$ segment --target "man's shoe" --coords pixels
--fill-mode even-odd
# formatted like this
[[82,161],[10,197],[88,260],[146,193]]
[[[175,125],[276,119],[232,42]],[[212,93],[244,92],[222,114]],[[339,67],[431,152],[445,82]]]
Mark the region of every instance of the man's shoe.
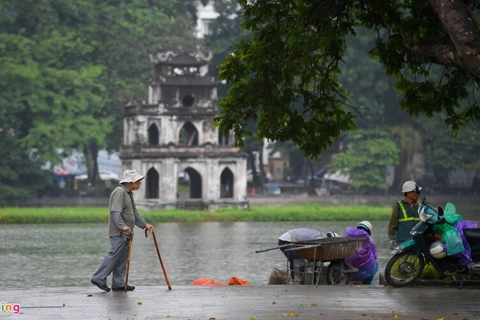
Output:
[[[121,287],[112,287],[112,291],[125,291],[125,287],[123,286]],[[127,291],[133,291],[135,288],[135,286],[131,286],[127,285]]]
[[91,282],[91,283],[95,285],[102,290],[107,291],[105,292],[109,292],[111,290],[107,285],[103,284],[101,284],[97,282],[92,279]]

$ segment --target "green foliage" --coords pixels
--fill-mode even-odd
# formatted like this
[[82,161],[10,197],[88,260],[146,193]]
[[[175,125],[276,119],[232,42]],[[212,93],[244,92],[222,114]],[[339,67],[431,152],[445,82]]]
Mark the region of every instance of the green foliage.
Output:
[[455,135],[445,129],[443,122],[446,117],[444,115],[433,119],[425,119],[425,117],[419,118],[419,123],[418,128],[422,133],[426,156],[425,159],[426,165],[434,174],[436,181],[431,181],[438,183],[446,183],[448,179],[448,173],[452,170],[458,169],[460,163],[462,168],[476,170],[478,173],[480,169],[480,161],[477,155],[480,154],[480,129],[478,123],[472,123]]
[[333,164],[330,166],[333,172],[338,170],[347,175],[349,175],[352,181],[351,185],[355,188],[364,188],[387,189],[386,180],[386,168],[390,165],[397,165],[399,158],[399,148],[387,130],[359,130],[346,134],[345,142],[346,146],[344,152],[335,155]]
[[[146,85],[153,70],[148,60],[148,55],[159,49],[183,47],[187,51],[198,44],[193,37],[193,21],[184,14],[192,8],[194,1],[161,0],[103,1],[79,0],[74,2],[53,0],[0,1],[0,103],[0,130],[11,132],[12,144],[26,154],[35,149],[38,159],[56,164],[60,160],[56,149],[61,148],[68,152],[72,147],[93,157],[86,156],[90,180],[94,178],[98,148],[120,149],[122,134],[123,107],[127,100],[145,96]],[[21,185],[14,181],[8,181],[8,186],[23,189]],[[25,161],[23,165],[33,167],[39,163]]]
[[[152,223],[163,222],[176,222],[235,221],[318,221],[351,220],[365,219],[370,220],[387,220],[391,212],[390,207],[366,206],[323,206],[316,204],[292,205],[268,207],[254,207],[249,210],[223,209],[212,212],[208,211],[163,210],[141,211],[143,218]],[[8,208],[0,208],[0,224],[19,223],[93,223],[101,222],[105,224],[108,220],[108,210],[104,208],[89,207],[69,208]]]
[[4,131],[0,129],[0,148],[5,156],[0,157],[0,184],[0,206],[6,205],[6,201],[19,201],[33,197],[39,194],[46,187],[49,175],[46,171],[40,169],[41,164],[36,157],[35,153],[27,152],[23,149],[18,147],[14,138],[10,131]]
[[375,33],[371,30],[360,28],[355,28],[355,36],[347,36],[347,49],[343,58],[343,63],[341,66],[342,72],[339,76],[339,81],[343,84],[344,88],[350,92],[349,104],[356,107],[359,116],[355,123],[357,128],[362,129],[366,129],[379,128],[383,126],[396,126],[401,123],[411,121],[407,113],[397,106],[399,106],[400,97],[393,88],[393,78],[386,75],[382,65],[376,60],[370,58],[369,51],[375,43]]
[[[400,105],[412,116],[424,114],[430,117],[442,112],[446,115],[445,122],[454,132],[471,122],[480,120],[480,108],[474,97],[478,92],[480,65],[472,52],[478,51],[478,26],[472,23],[478,15],[479,4],[468,7],[464,1],[456,0],[442,7],[442,14],[437,16],[435,3],[424,1],[364,1],[360,2],[304,1],[261,1],[251,2],[244,0],[238,2],[244,8],[242,27],[253,34],[251,40],[242,39],[232,53],[226,56],[220,68],[220,78],[231,84],[228,96],[221,100],[222,111],[216,122],[222,131],[234,130],[237,145],[243,146],[245,138],[253,134],[248,127],[249,122],[254,121],[260,137],[278,141],[292,140],[309,157],[316,157],[343,132],[353,130],[362,106],[373,110],[371,115],[380,119],[383,113],[393,121],[400,119],[385,111],[380,99],[369,99],[370,94],[359,92],[366,81],[372,83],[376,79],[372,74],[376,68],[369,69],[363,62],[362,84],[352,89],[348,66],[341,63],[347,55],[347,39],[355,38],[360,26],[375,33],[375,41],[371,41],[362,30],[360,35],[372,57],[378,59],[387,74],[395,79],[394,87],[402,94]],[[391,84],[387,81],[378,85],[378,90],[385,89]],[[357,92],[357,100],[349,100],[353,91]],[[468,33],[472,38],[463,36]]]
[[[237,144],[243,147],[245,137],[253,134],[247,130],[247,125],[250,120],[255,122],[259,140],[265,137],[270,140],[283,141],[291,140],[309,156],[316,156],[337,138],[342,130],[354,129],[355,116],[344,107],[348,95],[338,82],[337,77],[340,72],[339,60],[345,49],[345,41],[343,37],[350,27],[330,24],[334,12],[322,7],[322,20],[316,17],[320,8],[307,8],[295,1],[287,1],[280,3],[258,2],[250,7],[240,0],[244,7],[243,26],[252,32],[252,41],[241,40],[232,54],[226,56],[220,71],[220,78],[234,85],[228,90],[229,95],[220,101],[221,115],[215,119],[222,131],[234,130]],[[335,33],[328,32],[337,26]]]

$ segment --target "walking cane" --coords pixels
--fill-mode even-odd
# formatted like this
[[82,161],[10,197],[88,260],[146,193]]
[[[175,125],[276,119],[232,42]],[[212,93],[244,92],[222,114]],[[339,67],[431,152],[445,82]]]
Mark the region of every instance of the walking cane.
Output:
[[[167,275],[162,259],[160,253],[156,238],[155,233],[156,232],[152,231],[153,238],[155,245],[157,253],[161,266],[166,282],[168,286],[168,289],[171,290],[171,288]],[[145,237],[148,237],[148,229],[145,229]]]
[[124,291],[127,292],[128,286],[128,281],[130,262],[130,258],[131,250],[133,239],[133,232],[130,233],[128,252],[127,261],[126,279],[125,277],[125,280]]

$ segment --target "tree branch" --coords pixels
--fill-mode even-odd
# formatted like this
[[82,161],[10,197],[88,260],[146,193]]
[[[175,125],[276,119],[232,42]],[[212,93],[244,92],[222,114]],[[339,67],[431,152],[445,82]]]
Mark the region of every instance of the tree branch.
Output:
[[440,61],[451,62],[445,65],[454,65],[463,69],[471,75],[477,83],[480,83],[480,53],[478,48],[480,48],[480,31],[477,26],[470,10],[467,6],[466,1],[462,0],[430,0],[430,2],[449,37],[451,45],[440,44],[440,46],[432,46],[432,54]]

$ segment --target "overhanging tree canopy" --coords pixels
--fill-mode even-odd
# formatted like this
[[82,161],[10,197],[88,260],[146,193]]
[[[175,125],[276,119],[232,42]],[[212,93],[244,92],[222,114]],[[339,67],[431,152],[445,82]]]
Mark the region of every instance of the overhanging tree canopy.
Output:
[[251,134],[247,128],[248,121],[255,120],[260,137],[281,141],[291,140],[310,156],[315,157],[340,136],[341,132],[354,129],[358,106],[349,104],[349,94],[337,79],[342,70],[342,58],[346,50],[346,36],[355,35],[355,28],[364,27],[376,33],[377,40],[369,53],[380,61],[387,74],[395,77],[395,88],[403,95],[400,105],[413,116],[424,114],[431,116],[443,112],[447,115],[445,123],[455,132],[470,122],[480,120],[480,106],[475,99],[480,81],[480,32],[475,18],[480,7],[480,1],[441,0],[389,1],[343,1],[315,0],[254,1],[238,0],[243,9],[243,27],[252,33],[252,40],[241,40],[234,51],[225,58],[220,69],[220,78],[231,84],[229,95],[220,102],[222,109],[216,121],[222,131],[233,130],[238,144],[243,146],[243,137]]
[[[87,163],[89,181],[94,185],[99,172],[96,160],[99,149],[119,150],[121,144],[122,132],[123,107],[128,100],[143,99],[148,79],[153,71],[147,55],[161,48],[196,48],[197,42],[193,35],[194,23],[193,15],[196,11],[196,0],[160,0],[102,1],[80,0],[72,1],[50,0],[1,0],[0,5],[0,89],[0,145],[15,148],[15,152],[5,152],[3,171],[20,173],[17,166],[22,163],[22,174],[10,175],[8,179],[0,179],[0,190],[8,189],[10,193],[0,193],[0,201],[13,198],[12,189],[19,197],[33,196],[32,183],[26,189],[24,179],[25,173],[31,173],[39,163],[47,162],[59,163],[58,148],[66,149],[75,148],[84,152]],[[44,191],[42,184],[38,183],[37,190]],[[42,180],[29,177],[29,182]]]
[[[20,1],[5,0],[0,5],[0,83],[4,89],[0,94],[0,102],[4,112],[0,113],[0,119],[6,120],[0,127],[13,130],[16,138],[29,148],[36,148],[43,159],[58,162],[56,148],[76,148],[84,150],[103,148],[118,149],[121,143],[122,107],[128,100],[142,97],[152,69],[147,54],[161,47],[195,47],[193,32],[193,21],[183,13],[192,8],[193,0],[183,1],[172,0],[166,1],[105,1],[97,2],[86,0],[71,2],[52,0]],[[96,173],[92,171],[89,165],[89,177]],[[95,160],[97,151],[91,150]]]

